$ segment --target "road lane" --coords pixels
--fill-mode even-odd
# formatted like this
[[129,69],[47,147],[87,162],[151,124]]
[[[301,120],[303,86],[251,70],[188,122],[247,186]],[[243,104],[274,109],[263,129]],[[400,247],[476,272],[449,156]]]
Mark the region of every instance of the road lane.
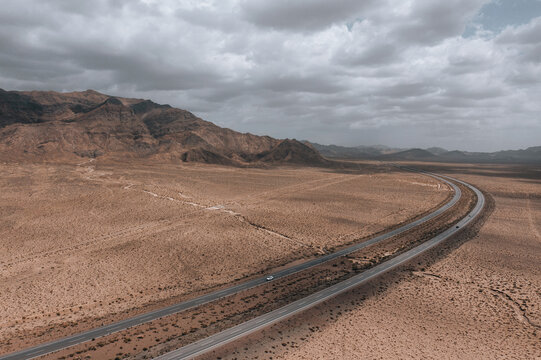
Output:
[[[439,244],[459,231],[465,226],[474,220],[481,212],[485,203],[485,199],[482,193],[476,188],[462,181],[448,177],[444,177],[460,183],[468,187],[476,194],[477,202],[474,208],[462,219],[455,225],[420,245],[370,269],[360,274],[275,310],[199,341],[155,358],[159,360],[176,360],[189,359],[203,354],[276,323],[317,305],[331,298],[361,285],[382,274],[403,264]],[[427,173],[427,175],[435,176],[433,174]]]

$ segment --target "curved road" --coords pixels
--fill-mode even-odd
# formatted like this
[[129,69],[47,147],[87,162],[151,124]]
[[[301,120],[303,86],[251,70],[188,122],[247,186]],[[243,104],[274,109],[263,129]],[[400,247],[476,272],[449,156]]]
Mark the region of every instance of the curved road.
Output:
[[[359,250],[405,232],[430,220],[444,212],[457,203],[461,196],[461,191],[456,185],[435,174],[422,172],[448,184],[454,189],[454,197],[447,203],[433,212],[417,220],[363,242],[345,248],[330,254],[324,255],[289,268],[220,290],[189,300],[139,315],[117,322],[46,343],[16,352],[0,356],[0,360],[17,360],[30,359],[82,343],[139,325],[211,302],[263,284],[268,282],[266,277],[272,275],[275,280],[307,269]],[[400,167],[405,170],[419,172],[418,170]]]
[[[173,360],[188,359],[205,353],[285,319],[319,304],[331,298],[363,284],[376,277],[408,261],[439,244],[457,232],[479,215],[484,206],[485,198],[479,190],[469,184],[453,178],[444,177],[460,183],[473,190],[477,197],[477,203],[473,210],[455,225],[431,239],[416,247],[368,270],[360,274],[275,310],[201,340],[158,357],[157,360]],[[447,180],[430,173],[424,173],[431,176],[437,177],[450,184]]]

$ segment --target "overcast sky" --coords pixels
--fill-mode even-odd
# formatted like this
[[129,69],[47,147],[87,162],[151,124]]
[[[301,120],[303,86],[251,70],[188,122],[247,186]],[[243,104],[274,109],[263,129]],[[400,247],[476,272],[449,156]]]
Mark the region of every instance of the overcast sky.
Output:
[[541,145],[541,0],[418,0],[220,0],[212,1],[190,0],[101,0],[85,1],[63,0],[2,0],[0,11],[0,87],[9,90],[48,89],[62,91],[93,89],[113,95],[144,98],[186,109],[209,121],[244,132],[310,140],[325,144],[356,145],[383,144],[402,147],[441,146],[450,149],[491,151]]

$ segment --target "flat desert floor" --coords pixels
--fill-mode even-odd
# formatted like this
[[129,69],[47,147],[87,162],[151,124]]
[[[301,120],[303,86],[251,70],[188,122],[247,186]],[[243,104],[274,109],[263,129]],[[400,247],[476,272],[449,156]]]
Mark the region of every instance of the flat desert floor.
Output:
[[226,350],[218,351],[207,358],[242,359],[451,359],[541,359],[541,168],[517,166],[416,164],[417,166],[459,178],[475,185],[489,194],[489,204],[484,223],[478,225],[476,230],[460,235],[447,244],[447,249],[426,256],[418,262],[373,283],[327,302],[285,322],[274,326],[246,340],[239,341]]
[[[22,164],[4,163],[0,167],[0,353],[6,353],[115,320],[205,292],[273,269],[299,259],[314,256],[412,219],[437,207],[450,197],[450,189],[434,179],[414,173],[398,173],[385,165],[367,164],[357,171],[343,171],[309,168],[244,169],[196,164],[114,164],[91,160],[75,164]],[[286,357],[311,357],[322,341],[311,337],[304,348],[282,354]],[[539,200],[532,200],[526,213],[538,217]],[[374,310],[380,317],[386,308],[374,303]],[[482,261],[492,261],[485,251],[478,251]],[[472,262],[471,271],[481,271]],[[531,288],[517,280],[522,289]],[[522,264],[530,272],[532,264]],[[503,282],[498,289],[507,292]],[[422,277],[419,281],[433,282]],[[359,310],[362,317],[368,316]]]

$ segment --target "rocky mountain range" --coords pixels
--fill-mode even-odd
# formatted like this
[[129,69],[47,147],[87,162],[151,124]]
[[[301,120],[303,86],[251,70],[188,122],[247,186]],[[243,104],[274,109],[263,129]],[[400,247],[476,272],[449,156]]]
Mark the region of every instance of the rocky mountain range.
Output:
[[259,164],[300,164],[318,166],[337,165],[332,159],[361,160],[459,162],[476,163],[541,163],[541,147],[532,147],[522,150],[512,150],[489,153],[483,152],[450,151],[437,147],[426,149],[402,149],[383,146],[362,146],[350,147],[320,144],[288,139],[284,140],[234,131],[201,119],[188,111],[158,104],[148,100],[109,96],[92,90],[81,92],[62,93],[50,91],[33,91],[25,92],[0,90],[0,160],[33,160],[52,161],[99,157],[124,160],[130,158],[148,158],[164,161],[200,162],[241,166]]
[[234,131],[201,119],[188,111],[154,103],[149,100],[113,97],[90,90],[82,92],[61,93],[49,91],[33,91],[27,92],[5,91],[0,89],[0,157],[4,159],[62,160],[85,157],[106,157],[115,159],[138,158],[150,158],[162,160],[199,162],[234,165],[276,163],[294,163],[314,165],[325,165],[328,161],[309,145],[290,139],[283,140]]
[[348,147],[333,145],[323,145],[304,141],[308,144],[321,153],[324,157],[337,159],[358,160],[404,161],[423,161],[442,162],[467,163],[541,163],[541,146],[532,147],[522,150],[509,150],[494,152],[471,152],[455,150],[451,151],[442,148],[436,147],[425,149],[414,148],[412,149],[400,149],[383,146],[366,146]]

